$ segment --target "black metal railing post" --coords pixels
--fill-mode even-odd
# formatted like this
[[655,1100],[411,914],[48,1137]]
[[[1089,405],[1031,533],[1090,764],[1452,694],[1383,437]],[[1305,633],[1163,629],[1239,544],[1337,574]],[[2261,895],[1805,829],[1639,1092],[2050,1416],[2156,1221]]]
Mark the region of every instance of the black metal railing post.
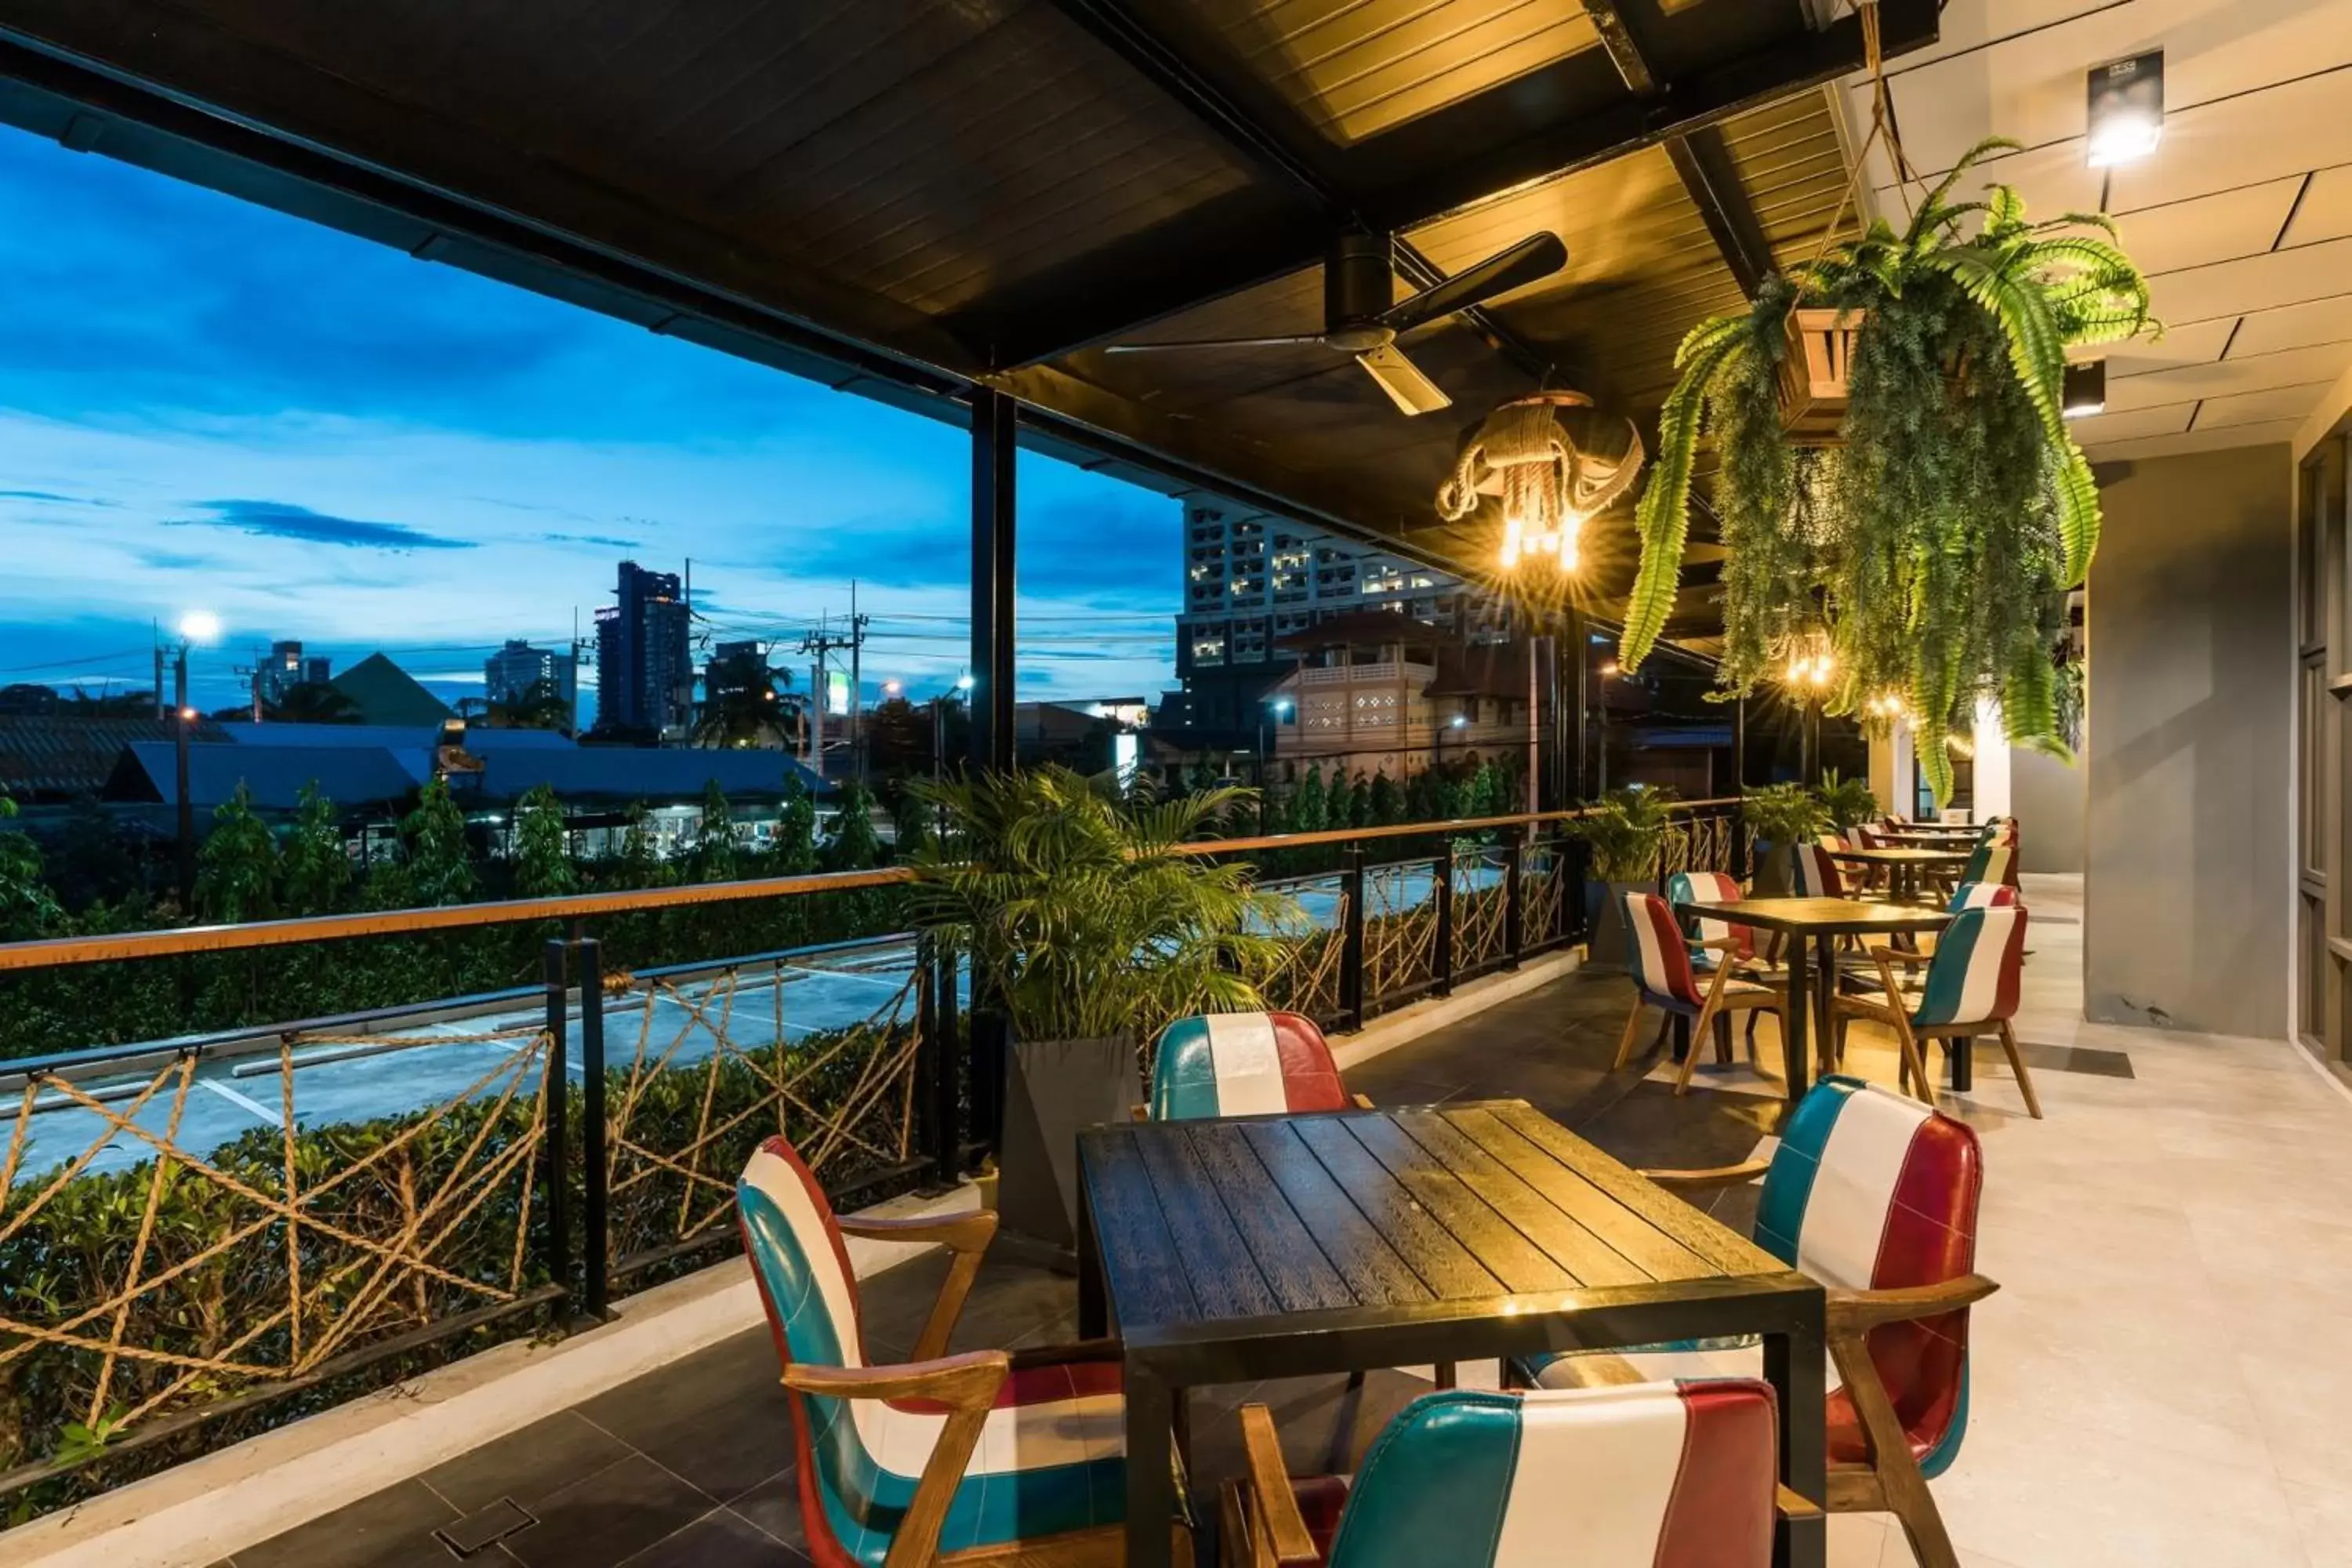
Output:
[[920,1147],[930,1162],[930,1181],[942,1187],[954,1185],[961,1172],[961,1137],[958,1066],[954,1053],[956,1000],[952,955],[945,947],[926,938],[918,950],[918,1039],[915,1064],[915,1105]]
[[1435,935],[1434,993],[1440,996],[1453,993],[1457,966],[1454,876],[1454,859],[1452,840],[1444,840],[1433,861],[1433,895],[1435,901]]
[[[544,1093],[542,1154],[544,1164],[542,1179],[547,1205],[546,1260],[550,1282],[569,1294],[572,1281],[569,1227],[569,1163],[566,1155],[568,1108],[568,1000],[566,987],[566,943],[559,939],[550,939],[544,948],[545,1024],[549,1037]],[[559,1304],[556,1314],[559,1323],[565,1314]]]
[[590,937],[577,942],[583,1080],[582,1100],[582,1150],[583,1164],[583,1215],[584,1311],[590,1318],[601,1321],[608,1316],[610,1243],[608,1211],[610,1165],[605,1103],[606,1083],[603,973],[600,942]]
[[1586,887],[1590,870],[1590,846],[1582,837],[1570,837],[1563,840],[1564,863],[1560,871],[1563,932],[1573,945],[1591,941],[1591,912],[1587,905]]
[[1365,854],[1360,841],[1349,844],[1344,852],[1342,880],[1344,904],[1342,950],[1339,980],[1341,1008],[1349,1029],[1361,1029],[1366,1020],[1365,975],[1366,889]]
[[1504,851],[1505,897],[1504,928],[1505,968],[1514,970],[1519,968],[1525,946],[1523,869],[1524,857],[1524,831],[1512,828]]

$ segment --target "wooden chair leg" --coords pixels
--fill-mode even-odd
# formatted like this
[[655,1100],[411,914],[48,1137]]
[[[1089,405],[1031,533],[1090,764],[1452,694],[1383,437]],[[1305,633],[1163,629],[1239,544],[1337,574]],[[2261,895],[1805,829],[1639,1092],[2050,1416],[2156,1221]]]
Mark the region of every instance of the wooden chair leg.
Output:
[[1912,1081],[1904,1089],[1924,1102],[1932,1106],[1935,1102],[1934,1079],[1929,1074],[1922,1055],[1922,1047],[1898,1013],[1894,1027],[1898,1040],[1903,1071]]
[[1612,1065],[1612,1071],[1622,1070],[1630,1060],[1637,1038],[1643,1005],[1642,998],[1637,994],[1626,1023]]
[[2004,1019],[1999,1023],[1999,1037],[2032,1118],[2041,1120],[2042,1113],[2011,1021]]
[[1711,993],[1692,1026],[1692,1047],[1685,1054],[1678,1068],[1674,1092],[1678,1098],[1685,1094],[1701,1051],[1699,1042],[1709,1037],[1717,1010],[1715,995]]

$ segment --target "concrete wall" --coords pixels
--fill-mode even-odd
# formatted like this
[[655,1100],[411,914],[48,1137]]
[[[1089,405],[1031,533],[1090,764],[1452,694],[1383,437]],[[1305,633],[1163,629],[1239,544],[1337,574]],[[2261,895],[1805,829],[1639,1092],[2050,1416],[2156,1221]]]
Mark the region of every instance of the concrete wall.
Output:
[[2290,626],[2291,467],[2287,447],[2275,445],[2143,460],[2102,470],[2106,530],[2090,579],[2084,952],[2086,1014],[2091,1019],[2282,1038],[2287,1030],[2290,725],[2294,671]]
[[2080,760],[2073,767],[2038,752],[2011,748],[2011,812],[2020,820],[2022,871],[2039,873],[2080,873],[2085,868],[2084,839],[2087,770]]

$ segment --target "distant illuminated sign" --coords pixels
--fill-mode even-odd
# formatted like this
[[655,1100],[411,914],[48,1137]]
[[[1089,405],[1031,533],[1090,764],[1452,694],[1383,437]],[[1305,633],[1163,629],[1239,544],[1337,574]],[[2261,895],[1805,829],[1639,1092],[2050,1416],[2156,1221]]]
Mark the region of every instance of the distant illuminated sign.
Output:
[[845,716],[849,713],[851,706],[849,677],[846,672],[828,671],[826,675],[825,702],[827,713],[837,716]]
[[1113,764],[1116,776],[1122,784],[1131,783],[1138,773],[1139,759],[1139,743],[1138,736],[1130,732],[1123,732],[1113,736]]

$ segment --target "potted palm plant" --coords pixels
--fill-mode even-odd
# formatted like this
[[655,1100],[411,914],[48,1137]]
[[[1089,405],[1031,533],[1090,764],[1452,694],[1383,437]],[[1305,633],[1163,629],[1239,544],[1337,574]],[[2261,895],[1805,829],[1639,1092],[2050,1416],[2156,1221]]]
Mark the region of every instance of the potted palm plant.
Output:
[[1294,900],[1255,889],[1251,866],[1181,852],[1184,847],[1254,813],[1254,791],[1211,787],[1163,801],[1122,793],[1111,775],[1089,778],[1061,766],[907,786],[940,811],[944,832],[911,856],[910,920],[921,933],[969,958],[977,1030],[992,1026],[1006,1035],[998,1204],[1007,1227],[1066,1252],[1076,1238],[1076,1133],[1084,1127],[1125,1119],[1143,1098],[1137,1046],[1176,1016],[1263,1006],[1262,988],[1306,920]]
[[1825,830],[1830,819],[1820,797],[1798,784],[1780,783],[1744,792],[1742,812],[1754,858],[1753,891],[1759,897],[1789,896],[1796,888],[1793,845],[1812,839]]
[[1828,770],[1815,794],[1830,827],[1843,836],[1863,824],[1875,821],[1881,811],[1876,796],[1863,779],[1843,777],[1836,769]]
[[1622,911],[1622,895],[1629,890],[1656,890],[1660,848],[1669,825],[1668,803],[1675,797],[1671,790],[1633,786],[1610,791],[1569,830],[1589,846],[1591,858],[1584,891],[1589,935],[1587,967],[1613,972],[1627,966],[1629,939]]
[[1678,351],[1681,378],[1663,408],[1654,468],[1637,511],[1643,560],[1628,605],[1620,663],[1631,672],[1653,647],[1675,600],[1701,427],[1718,457],[1713,507],[1725,549],[1723,684],[1743,694],[1790,664],[1791,653],[1825,626],[1837,676],[1823,696],[1830,713],[1861,713],[1898,700],[1910,716],[1920,767],[1940,805],[1953,787],[1946,741],[1984,697],[1998,699],[2011,740],[2064,755],[2053,653],[2063,636],[2063,592],[2084,581],[2099,537],[2097,487],[2063,420],[2063,386],[2068,348],[2155,331],[2147,286],[2098,213],[2031,222],[2015,190],[1990,182],[1979,197],[1955,194],[1980,160],[2019,145],[1996,138],[1963,156],[1899,232],[1882,219],[1812,262],[1765,279],[1748,310],[1700,323]]

